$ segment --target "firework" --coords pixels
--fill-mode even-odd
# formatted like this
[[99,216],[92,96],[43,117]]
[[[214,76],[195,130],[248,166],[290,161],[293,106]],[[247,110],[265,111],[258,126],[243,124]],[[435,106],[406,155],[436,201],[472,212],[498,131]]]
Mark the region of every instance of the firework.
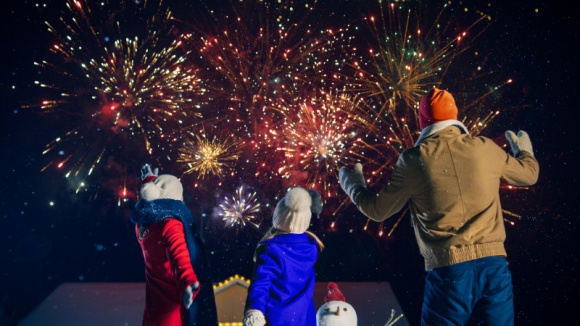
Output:
[[239,226],[245,227],[247,223],[258,229],[259,225],[255,221],[257,218],[256,214],[260,211],[260,204],[256,202],[256,192],[247,192],[242,185],[236,190],[235,195],[230,198],[226,197],[224,203],[219,205],[221,209],[220,215],[226,223],[226,226],[232,227]]
[[226,168],[233,172],[236,161],[238,160],[241,148],[241,141],[231,133],[223,137],[213,136],[207,136],[205,132],[199,134],[189,133],[190,138],[185,140],[183,147],[179,149],[179,157],[176,162],[186,163],[187,169],[184,174],[198,172],[198,179],[210,174],[222,178]]
[[[55,74],[57,79],[37,83],[56,94],[39,105],[45,113],[74,119],[68,131],[47,145],[46,154],[59,155],[47,165],[68,170],[66,174],[76,176],[83,170],[90,174],[100,164],[123,166],[128,159],[135,160],[143,149],[146,156],[157,150],[169,161],[177,161],[186,174],[195,174],[206,183],[229,176],[269,189],[274,197],[290,186],[301,185],[320,190],[324,198],[333,200],[326,211],[336,215],[351,201],[339,196],[337,173],[340,167],[363,163],[368,184],[377,184],[388,176],[399,154],[413,144],[419,132],[417,114],[420,97],[434,86],[450,89],[463,113],[463,120],[474,135],[482,132],[501,113],[493,102],[500,99],[499,89],[510,82],[481,82],[482,78],[496,76],[486,65],[487,56],[469,51],[478,35],[486,29],[489,17],[480,13],[461,30],[449,27],[460,25],[443,15],[451,9],[446,5],[430,24],[425,27],[420,8],[406,9],[411,3],[378,4],[378,14],[366,17],[363,28],[348,21],[340,28],[320,27],[313,14],[317,1],[232,1],[189,22],[175,19],[167,8],[154,2],[121,2],[118,6],[108,1],[90,6],[85,2],[68,0],[68,13],[57,23],[47,23],[56,41],[52,50],[55,60],[38,63],[44,69]],[[251,224],[260,207],[244,187],[220,206],[228,226]],[[220,132],[190,132],[196,124],[218,127]],[[77,191],[87,189],[86,179],[79,177]],[[173,23],[183,24],[187,33],[177,33]],[[403,214],[388,232],[389,236],[400,222]],[[128,186],[123,177],[123,197]]]
[[[454,10],[446,4],[430,25],[424,26],[418,7],[416,12],[405,8],[406,4],[386,3],[379,1],[379,15],[370,15],[365,20],[367,28],[362,30],[362,40],[367,41],[362,53],[353,49],[348,55],[345,72],[350,71],[345,84],[349,92],[359,97],[360,104],[367,113],[364,126],[369,138],[375,140],[370,147],[382,150],[382,157],[376,159],[384,164],[365,165],[365,175],[368,176],[367,182],[375,183],[389,176],[398,156],[407,148],[412,147],[420,131],[418,123],[418,110],[420,99],[431,87],[450,88],[462,110],[463,120],[472,134],[477,135],[499,114],[499,110],[485,100],[492,98],[498,100],[498,90],[504,85],[509,84],[511,80],[487,89],[483,92],[479,89],[481,78],[493,75],[492,71],[483,74],[484,64],[473,62],[481,59],[478,52],[474,52],[476,56],[467,59],[470,63],[463,62],[462,67],[477,67],[474,72],[469,69],[456,69],[454,64],[465,57],[477,37],[488,28],[489,16],[477,11],[477,17],[462,30],[450,28],[451,24],[441,23],[446,19],[445,14]],[[400,221],[400,217],[388,233],[390,236]],[[383,226],[381,222],[379,235],[383,235]],[[347,201],[341,204],[339,210],[346,205]]]
[[297,180],[295,184],[304,183],[313,188],[323,189],[326,198],[336,197],[338,182],[337,173],[341,166],[352,164],[358,160],[371,165],[377,162],[372,158],[381,157],[381,151],[371,145],[363,131],[368,124],[368,114],[360,108],[360,102],[346,94],[323,93],[321,96],[299,105],[297,111],[286,109],[287,115],[283,127],[283,144],[276,149],[286,154],[282,165],[277,172],[289,179],[303,171],[307,171],[306,180]]
[[277,150],[283,140],[281,129],[287,113],[279,108],[294,106],[312,96],[312,92],[323,85],[329,87],[332,80],[330,66],[335,66],[334,55],[340,51],[340,39],[345,36],[343,29],[318,28],[311,16],[318,0],[296,2],[284,1],[229,1],[229,6],[220,6],[219,11],[208,9],[208,17],[214,17],[213,21],[198,20],[193,23],[183,22],[191,32],[186,44],[200,54],[197,61],[215,85],[211,90],[213,107],[209,115],[227,117],[221,125],[240,137],[249,149],[243,152],[236,169],[244,171],[243,175],[249,176],[262,186],[270,185],[274,192],[280,192],[280,176],[275,168],[283,158]]
[[179,38],[175,38],[170,24],[171,12],[160,3],[156,5],[151,2],[122,2],[118,4],[106,1],[90,7],[88,2],[69,0],[66,4],[69,11],[57,23],[47,22],[49,32],[56,38],[52,47],[53,60],[35,63],[54,77],[53,81],[38,81],[34,83],[50,90],[54,95],[39,105],[43,113],[52,114],[64,122],[73,124],[70,130],[47,145],[46,154],[70,146],[77,147],[48,164],[68,170],[67,174],[78,174],[85,167],[89,176],[104,157],[119,154],[121,147],[141,148],[151,154],[155,145],[162,141],[166,129],[180,125],[190,117],[198,115],[199,99],[205,91],[197,75],[197,70],[187,63],[191,52],[184,49]]
[[378,17],[372,16],[366,19],[371,38],[364,66],[357,60],[350,64],[357,69],[352,91],[368,99],[368,108],[376,118],[375,128],[379,134],[389,130],[387,146],[399,155],[404,149],[412,146],[419,130],[418,125],[417,109],[420,99],[431,87],[440,85],[443,77],[457,57],[469,47],[465,39],[468,31],[481,22],[485,20],[485,16],[480,17],[469,27],[459,33],[447,35],[439,20],[442,14],[441,12],[432,25],[425,30],[420,25],[420,19],[413,19],[412,11],[393,3],[385,7],[381,1]]
[[214,12],[215,22],[192,27],[195,31],[191,34],[188,44],[197,50],[201,57],[201,65],[212,71],[214,79],[221,85],[223,91],[217,96],[229,109],[228,114],[236,116],[232,120],[239,123],[238,130],[254,140],[261,137],[255,135],[268,128],[267,125],[280,118],[273,109],[280,101],[292,101],[303,96],[314,84],[322,84],[326,82],[328,72],[323,69],[335,50],[336,35],[341,32],[328,29],[317,29],[308,22],[318,0],[297,2],[293,1],[279,1],[275,2],[259,1],[230,2],[230,12],[220,12],[219,18]]

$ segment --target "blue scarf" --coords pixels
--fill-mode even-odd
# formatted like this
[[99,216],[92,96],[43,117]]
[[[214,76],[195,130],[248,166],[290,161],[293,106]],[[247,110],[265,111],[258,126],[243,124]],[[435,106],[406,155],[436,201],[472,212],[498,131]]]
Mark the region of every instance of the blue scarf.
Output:
[[188,250],[190,254],[190,261],[201,285],[201,289],[188,311],[188,320],[186,325],[191,326],[212,326],[218,324],[216,307],[210,271],[207,259],[201,238],[194,230],[194,223],[192,214],[183,201],[168,199],[158,199],[151,201],[141,200],[136,204],[131,216],[131,221],[136,224],[146,228],[159,221],[169,218],[174,218],[179,220],[183,223],[185,238]]

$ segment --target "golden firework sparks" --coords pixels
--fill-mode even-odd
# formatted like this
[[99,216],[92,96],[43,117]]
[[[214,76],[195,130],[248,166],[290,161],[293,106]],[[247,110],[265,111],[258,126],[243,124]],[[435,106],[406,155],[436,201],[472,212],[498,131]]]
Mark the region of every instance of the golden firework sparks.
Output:
[[66,152],[64,160],[58,156],[51,163],[75,175],[86,169],[86,174],[91,174],[104,157],[112,157],[118,160],[124,160],[125,151],[121,148],[145,148],[150,155],[155,146],[162,147],[165,130],[183,123],[189,118],[199,116],[199,106],[205,90],[197,74],[197,70],[188,61],[192,52],[183,48],[181,39],[173,33],[170,10],[158,1],[116,3],[107,1],[92,5],[82,0],[69,0],[66,4],[68,11],[56,22],[46,22],[50,32],[55,38],[51,58],[34,64],[44,69],[43,80],[34,82],[49,91],[49,98],[29,107],[40,107],[42,112],[62,119],[64,123],[71,124],[70,130],[46,146],[45,155],[60,148],[59,156]]
[[176,162],[186,163],[187,169],[184,174],[198,172],[198,179],[210,174],[219,178],[223,177],[226,168],[232,171],[239,156],[241,149],[241,140],[232,134],[228,134],[222,137],[216,136],[207,136],[204,131],[200,134],[189,133],[190,138],[186,139],[182,148],[179,149],[179,157]]

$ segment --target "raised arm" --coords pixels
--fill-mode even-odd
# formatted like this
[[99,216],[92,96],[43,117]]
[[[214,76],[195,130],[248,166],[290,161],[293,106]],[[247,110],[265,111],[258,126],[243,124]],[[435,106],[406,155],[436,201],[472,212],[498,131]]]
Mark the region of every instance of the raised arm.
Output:
[[539,174],[539,165],[534,156],[532,144],[528,134],[524,131],[519,131],[517,135],[513,132],[508,130],[505,134],[506,138],[510,144],[514,156],[507,155],[505,167],[502,176],[508,183],[520,186],[527,186],[535,184],[537,182]]
[[363,214],[375,221],[382,221],[393,215],[401,210],[407,202],[410,197],[408,182],[404,179],[402,171],[402,158],[400,157],[397,163],[390,179],[378,194],[367,189],[362,170],[362,166],[359,162],[355,165],[354,172],[345,167],[340,168],[339,178],[342,189],[347,193],[351,200]]

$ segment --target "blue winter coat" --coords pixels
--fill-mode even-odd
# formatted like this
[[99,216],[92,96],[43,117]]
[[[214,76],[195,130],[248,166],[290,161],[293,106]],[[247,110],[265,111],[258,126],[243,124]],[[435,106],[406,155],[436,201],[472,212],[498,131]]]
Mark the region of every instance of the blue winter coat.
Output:
[[306,233],[300,234],[282,234],[260,242],[257,252],[256,265],[252,281],[248,291],[246,309],[256,309],[263,312],[270,326],[286,326],[290,325],[303,326],[316,326],[316,312],[313,300],[315,277],[314,265],[317,259],[319,250],[316,241]]

